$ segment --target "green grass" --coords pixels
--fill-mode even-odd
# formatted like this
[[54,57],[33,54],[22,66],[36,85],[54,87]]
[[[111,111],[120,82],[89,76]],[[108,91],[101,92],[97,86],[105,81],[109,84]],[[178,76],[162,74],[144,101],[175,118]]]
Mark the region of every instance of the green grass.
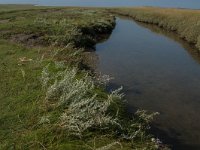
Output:
[[[37,51],[31,49],[27,49],[21,46],[7,42],[1,39],[0,44],[1,52],[0,50],[1,62],[1,76],[0,74],[1,86],[0,85],[1,93],[0,97],[1,105],[1,116],[0,120],[1,124],[0,123],[1,128],[0,133],[1,137],[1,146],[8,145],[5,143],[9,143],[9,146],[16,145],[14,141],[22,139],[22,132],[25,136],[29,132],[28,130],[34,126],[35,120],[39,114],[38,111],[37,103],[40,99],[42,93],[40,84],[38,82],[38,78],[40,74],[40,70],[42,66],[41,66],[35,62],[30,62],[24,65],[20,65],[19,58],[26,56],[27,57],[36,60],[37,55]],[[25,75],[23,78],[22,72],[25,71]]]
[[[0,17],[2,22],[0,26],[0,30],[1,32],[0,36],[3,38],[15,40],[23,43],[23,42],[30,45],[33,44],[51,45],[54,44],[58,46],[63,46],[68,43],[72,43],[79,47],[88,46],[94,45],[96,41],[95,40],[97,33],[99,33],[111,31],[114,25],[113,22],[113,17],[108,17],[110,16],[104,17],[105,13],[94,10],[88,10],[81,8],[71,8],[65,9],[54,8],[50,9],[23,10],[15,12],[3,13]],[[94,19],[90,20],[92,16]],[[84,34],[84,36],[81,35]]]
[[[75,136],[69,136],[69,132],[65,129],[59,126],[60,116],[63,112],[67,111],[67,107],[47,107],[45,100],[47,89],[42,87],[41,78],[44,67],[50,64],[50,73],[54,75],[64,72],[62,68],[57,69],[51,65],[57,62],[64,63],[64,67],[75,67],[79,69],[75,79],[79,81],[83,80],[86,73],[89,73],[89,77],[94,77],[90,70],[86,70],[85,57],[83,57],[85,51],[92,48],[105,34],[109,34],[115,26],[114,18],[103,9],[75,8],[31,8],[23,6],[5,6],[1,6],[0,19],[1,23],[0,28],[0,84],[0,149],[53,149],[86,150],[95,149],[115,142],[111,149],[121,149],[125,150],[132,149],[156,149],[157,143],[151,141],[152,136],[147,133],[146,130],[153,115],[148,115],[144,112],[135,115],[135,119],[130,122],[128,117],[127,119],[123,113],[119,113],[120,122],[124,127],[123,131],[119,131],[111,126],[106,130],[102,130],[99,128],[91,128],[83,132],[83,136],[81,139]],[[85,95],[90,95],[97,94],[99,100],[103,100],[110,94],[105,91],[104,86],[96,84],[94,89]],[[107,113],[114,116],[117,110],[122,106],[117,101],[112,106]],[[126,140],[119,135],[120,132],[128,135],[135,134],[139,129],[139,132],[135,138],[131,140]],[[43,116],[50,116],[50,123],[39,123]],[[57,104],[59,96],[50,104]],[[51,80],[49,86],[55,81]],[[63,80],[60,76],[57,80]],[[133,123],[135,125],[130,127]]]
[[138,8],[123,8],[109,9],[113,12],[122,15],[128,16],[138,21],[157,25],[162,28],[166,30],[175,32],[179,35],[178,36],[184,39],[188,42],[195,45],[200,51],[200,21],[199,23],[200,17],[200,10],[179,9],[166,8],[146,7],[140,7]]

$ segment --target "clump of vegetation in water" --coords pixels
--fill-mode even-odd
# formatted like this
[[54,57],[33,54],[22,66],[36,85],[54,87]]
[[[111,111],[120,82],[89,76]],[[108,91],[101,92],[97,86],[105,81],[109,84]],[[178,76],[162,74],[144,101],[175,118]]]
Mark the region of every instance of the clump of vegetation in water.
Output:
[[111,9],[111,11],[121,15],[125,15],[134,18],[135,20],[143,22],[157,25],[162,28],[171,31],[176,32],[179,36],[180,37],[184,39],[190,43],[196,45],[196,46],[200,51],[200,22],[199,24],[200,16],[200,12],[199,10],[179,9],[166,8],[146,7],[142,7],[138,8],[127,8]]
[[0,28],[0,62],[2,67],[0,67],[0,103],[0,149],[53,149],[86,150],[95,149],[99,150],[106,149],[157,149],[161,148],[161,144],[150,136],[147,132],[150,122],[155,114],[150,114],[145,111],[137,111],[133,118],[134,119],[126,118],[123,114],[121,103],[123,96],[119,90],[108,93],[105,91],[104,84],[108,80],[103,77],[97,78],[85,68],[83,61],[83,54],[88,47],[91,48],[99,40],[99,36],[105,33],[110,33],[114,26],[114,17],[109,15],[102,9],[70,8],[59,8],[31,7],[32,9],[25,10],[25,6],[15,9],[12,4],[11,10],[0,9],[0,19],[1,23]]

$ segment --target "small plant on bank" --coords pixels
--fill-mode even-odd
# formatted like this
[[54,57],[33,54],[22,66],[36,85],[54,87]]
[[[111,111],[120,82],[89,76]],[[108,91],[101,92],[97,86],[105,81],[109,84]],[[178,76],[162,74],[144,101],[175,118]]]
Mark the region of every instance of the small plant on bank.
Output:
[[[120,94],[121,88],[112,92],[106,96],[108,98],[103,98],[99,97],[95,92],[94,94],[95,87],[94,83],[92,79],[88,74],[84,74],[80,79],[77,79],[77,68],[71,68],[67,67],[64,71],[59,71],[55,74],[50,77],[46,66],[43,70],[42,75],[42,79],[43,87],[47,87],[45,102],[50,107],[59,108],[63,109],[64,113],[62,113],[58,119],[59,125],[62,128],[66,130],[69,135],[75,135],[79,137],[83,137],[83,132],[91,128],[97,128],[101,129],[105,128],[109,128],[110,125],[118,125],[116,116],[111,115],[108,113],[108,109],[114,101],[114,100],[123,98],[123,94]],[[50,84],[47,83],[50,82]]]

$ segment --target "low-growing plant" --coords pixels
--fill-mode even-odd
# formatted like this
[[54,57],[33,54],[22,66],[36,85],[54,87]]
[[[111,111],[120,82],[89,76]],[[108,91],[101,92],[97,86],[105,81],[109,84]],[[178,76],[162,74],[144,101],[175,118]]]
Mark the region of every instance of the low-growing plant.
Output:
[[[66,67],[63,71],[64,64],[57,62],[54,65],[50,64],[43,69],[41,78],[43,87],[46,89],[45,105],[49,108],[57,109],[61,110],[59,114],[56,119],[56,123],[53,125],[57,126],[63,130],[69,136],[81,138],[85,137],[87,134],[87,132],[100,131],[104,131],[122,140],[127,140],[133,143],[138,140],[140,141],[144,141],[150,138],[146,131],[150,128],[150,124],[154,116],[159,113],[149,113],[143,110],[138,110],[132,119],[130,118],[125,122],[121,120],[118,111],[120,108],[115,109],[114,111],[110,111],[111,106],[118,101],[122,102],[124,95],[121,91],[122,91],[122,87],[109,93],[104,96],[98,95],[95,91],[96,85],[93,79],[89,74],[85,73],[78,77],[81,72],[76,68]],[[39,123],[50,123],[51,121],[49,115],[46,115],[40,119]],[[108,149],[117,144],[116,142],[100,148],[101,149]],[[52,66],[57,70],[55,73],[51,73]],[[155,142],[155,148],[160,146]]]
[[64,112],[58,117],[59,126],[66,130],[69,135],[75,135],[80,137],[83,136],[83,132],[91,128],[99,128],[97,129],[109,128],[109,125],[118,125],[116,116],[108,114],[108,109],[113,102],[117,99],[121,99],[123,96],[123,94],[120,94],[121,88],[117,90],[113,91],[109,94],[108,94],[106,99],[100,97],[95,93],[93,92],[95,87],[94,82],[88,74],[84,74],[81,79],[77,79],[77,68],[71,68],[67,67],[64,71],[59,71],[55,74],[51,75],[51,78],[46,66],[43,70],[42,75],[42,81],[43,87],[47,87],[47,90],[45,100],[46,104],[55,108],[62,108]]

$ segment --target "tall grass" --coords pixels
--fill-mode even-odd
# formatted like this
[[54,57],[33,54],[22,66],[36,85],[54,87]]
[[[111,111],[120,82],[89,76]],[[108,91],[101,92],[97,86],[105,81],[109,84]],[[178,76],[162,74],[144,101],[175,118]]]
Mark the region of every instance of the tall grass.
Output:
[[195,45],[200,51],[200,10],[178,9],[166,8],[146,7],[141,7],[137,8],[127,8],[111,9],[111,11],[118,14],[127,16],[131,17],[136,20],[139,21],[143,22],[157,25],[162,28],[166,30],[175,32],[179,35],[178,36],[184,39],[188,42]]

